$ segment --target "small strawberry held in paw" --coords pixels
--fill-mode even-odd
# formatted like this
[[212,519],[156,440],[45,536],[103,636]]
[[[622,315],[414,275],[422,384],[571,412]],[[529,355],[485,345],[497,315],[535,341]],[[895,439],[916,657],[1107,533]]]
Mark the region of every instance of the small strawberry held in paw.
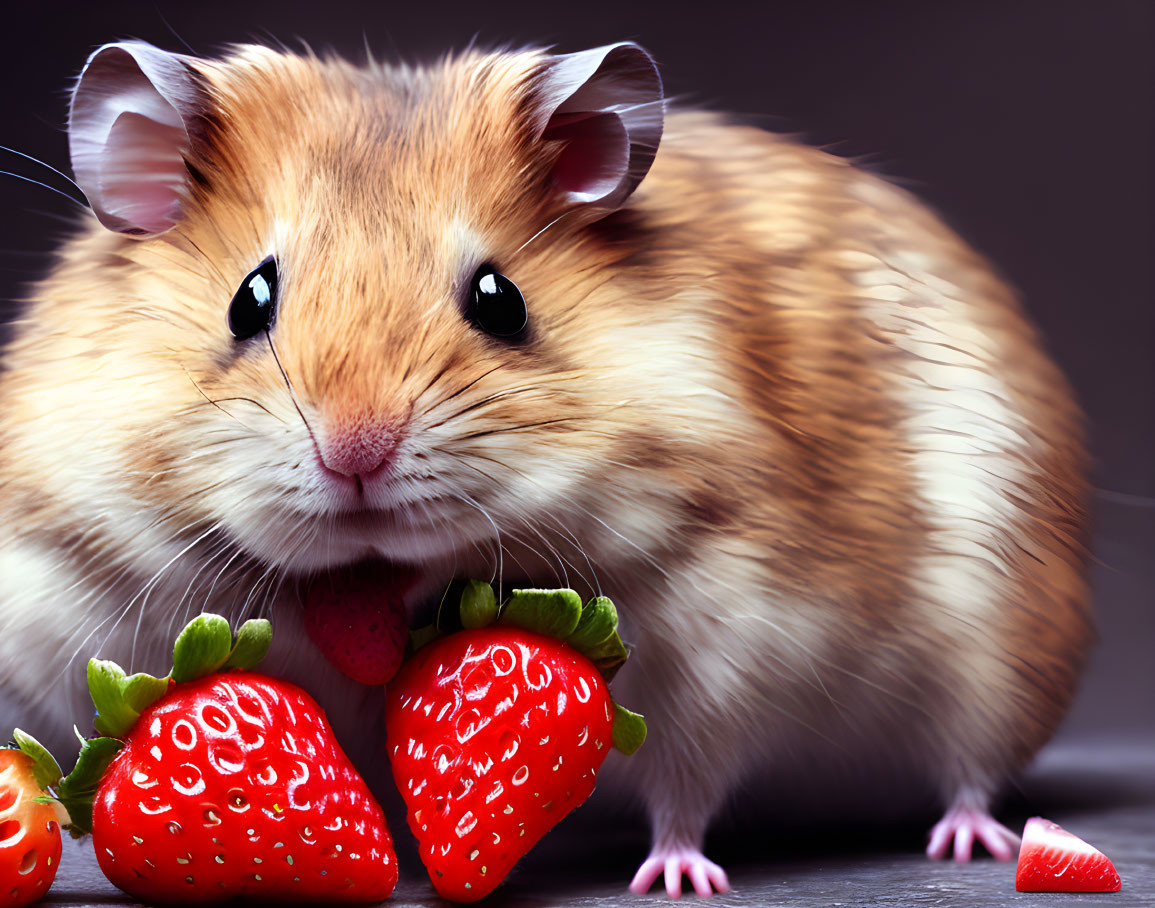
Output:
[[1121,880],[1109,858],[1089,844],[1056,824],[1040,817],[1028,819],[1025,827],[1016,872],[1016,887],[1017,891],[1086,892],[1112,892],[1121,890]]
[[310,584],[305,597],[305,626],[310,638],[330,663],[347,676],[362,684],[379,685],[388,682],[400,668],[409,636],[403,598],[416,579],[416,575],[407,569],[379,562],[367,562],[318,577]]
[[450,900],[469,903],[489,894],[544,834],[592,793],[597,773],[612,746],[631,754],[646,737],[642,718],[612,703],[605,677],[624,661],[628,653],[617,632],[617,613],[609,599],[598,597],[583,607],[573,590],[517,590],[499,610],[491,586],[473,581],[462,594],[461,622],[465,629],[434,640],[418,650],[389,686],[386,717],[388,750],[394,778],[406,802],[410,826],[418,840],[421,855],[437,893]]
[[62,846],[58,808],[48,799],[47,792],[61,779],[61,772],[56,762],[36,740],[18,729],[13,733],[17,748],[0,748],[0,906],[15,908],[33,903],[45,895],[53,883],[60,861]]
[[291,684],[249,671],[267,649],[272,633],[267,621],[245,622],[235,640],[225,619],[203,614],[188,625],[177,640],[172,674],[162,679],[140,674],[128,677],[116,664],[94,659],[88,665],[89,688],[98,711],[97,728],[107,736],[86,741],[75,769],[57,790],[77,832],[91,831],[99,866],[112,883],[143,901],[215,902],[240,895],[265,901],[373,902],[390,896],[397,880],[396,857],[382,811],[335,740],[323,711],[306,692]]

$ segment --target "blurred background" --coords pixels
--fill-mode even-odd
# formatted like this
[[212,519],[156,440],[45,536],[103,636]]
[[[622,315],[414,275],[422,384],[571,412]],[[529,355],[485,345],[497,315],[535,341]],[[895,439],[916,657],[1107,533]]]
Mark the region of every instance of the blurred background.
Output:
[[[170,50],[210,55],[231,41],[299,43],[362,60],[368,47],[378,59],[420,59],[468,44],[553,44],[562,53],[625,39],[637,40],[657,57],[670,94],[689,104],[734,112],[744,119],[847,156],[918,193],[1018,286],[1049,347],[1072,381],[1086,410],[1095,468],[1095,583],[1102,641],[1062,737],[1087,738],[1155,733],[1155,308],[1152,261],[1155,5],[1147,0],[982,0],[702,3],[615,0],[399,3],[387,0],[135,2],[8,4],[0,64],[0,143],[68,171],[65,123],[68,86],[93,48],[107,41],[139,37]],[[0,322],[15,317],[24,284],[44,272],[53,244],[75,215],[75,205],[42,188],[0,175]],[[63,180],[9,153],[0,152],[0,167],[68,190]]]

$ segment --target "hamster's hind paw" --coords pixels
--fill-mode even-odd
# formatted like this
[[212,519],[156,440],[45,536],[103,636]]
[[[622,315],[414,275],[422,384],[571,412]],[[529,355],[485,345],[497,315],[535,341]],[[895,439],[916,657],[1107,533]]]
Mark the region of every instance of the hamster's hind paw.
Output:
[[940,821],[932,828],[926,852],[931,859],[944,859],[953,841],[953,859],[958,862],[967,862],[971,859],[973,842],[977,838],[998,861],[1012,861],[1019,847],[1019,836],[992,818],[986,809],[956,804],[950,808]]
[[724,893],[731,889],[726,873],[721,867],[707,859],[698,848],[688,847],[655,848],[639,868],[629,887],[630,891],[636,894],[646,894],[660,874],[664,876],[665,888],[669,897],[675,899],[682,895],[682,875],[688,876],[697,896],[708,897],[715,892]]

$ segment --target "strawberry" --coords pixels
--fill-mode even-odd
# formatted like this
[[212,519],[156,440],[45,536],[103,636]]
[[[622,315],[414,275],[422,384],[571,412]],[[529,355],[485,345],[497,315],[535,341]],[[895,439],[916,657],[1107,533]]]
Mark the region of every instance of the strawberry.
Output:
[[46,795],[46,791],[60,780],[61,772],[57,763],[35,739],[18,729],[13,733],[17,748],[0,748],[0,905],[11,908],[27,905],[41,898],[51,886],[57,871],[62,851],[59,814],[56,807]]
[[187,626],[176,642],[172,675],[159,679],[140,674],[129,677],[116,664],[93,659],[88,666],[89,687],[98,711],[96,727],[107,736],[87,741],[74,770],[58,792],[76,830],[91,831],[99,866],[112,883],[143,901],[217,901],[236,896],[279,901],[377,901],[390,896],[397,879],[396,859],[383,813],[335,740],[322,709],[297,686],[246,670],[262,658],[272,636],[268,621],[246,621],[234,641],[228,623],[218,616],[201,615]]
[[463,591],[461,607],[463,630],[438,638],[417,651],[389,686],[386,711],[387,745],[394,778],[407,806],[409,824],[419,843],[420,854],[438,894],[453,901],[472,902],[492,892],[521,857],[551,828],[588,797],[611,744],[630,754],[645,740],[643,719],[612,703],[604,676],[623,662],[628,653],[617,633],[617,613],[609,599],[598,597],[584,607],[573,590],[516,590],[500,610],[490,585],[473,581]]
[[363,684],[377,685],[386,683],[395,675],[401,664],[408,639],[408,628],[402,598],[416,580],[416,574],[406,569],[378,562],[368,562],[354,567],[342,569],[314,580],[308,589],[305,598],[305,625],[309,636],[330,663],[347,676]]
[[1017,891],[1090,892],[1111,892],[1121,890],[1121,880],[1112,863],[1103,853],[1058,825],[1039,816],[1026,821],[1016,872],[1016,887]]

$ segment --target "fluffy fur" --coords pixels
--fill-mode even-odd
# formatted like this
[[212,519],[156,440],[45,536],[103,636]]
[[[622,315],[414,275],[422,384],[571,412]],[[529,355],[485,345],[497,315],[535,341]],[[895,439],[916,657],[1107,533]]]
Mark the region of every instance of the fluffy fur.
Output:
[[[822,747],[913,767],[937,784],[945,806],[963,796],[984,801],[1046,741],[1066,709],[1091,636],[1083,574],[1084,492],[1078,411],[1012,295],[985,263],[909,195],[835,157],[699,112],[670,112],[655,165],[624,208],[598,221],[564,209],[548,179],[557,144],[531,141],[544,53],[469,53],[423,68],[365,67],[243,46],[221,62],[195,61],[206,105],[193,133],[184,216],[171,232],[137,240],[85,223],[31,297],[0,374],[0,658],[23,727],[57,741],[84,714],[83,662],[95,653],[153,671],[164,665],[173,630],[195,611],[270,614],[278,633],[272,665],[317,692],[352,752],[383,760],[353,721],[381,697],[336,677],[301,636],[296,579],[372,555],[421,566],[426,594],[457,573],[606,593],[618,602],[636,654],[619,678],[622,699],[647,714],[652,738],[623,770],[651,813],[656,846],[699,848],[710,817],[745,777],[775,781]],[[462,297],[474,269],[492,260],[525,292],[532,326],[526,343],[506,346],[462,319]],[[271,336],[236,343],[225,324],[228,303],[243,277],[270,253],[281,267],[280,308]],[[396,446],[390,481],[357,486],[336,481],[319,466],[325,446],[359,445],[385,432]]]

